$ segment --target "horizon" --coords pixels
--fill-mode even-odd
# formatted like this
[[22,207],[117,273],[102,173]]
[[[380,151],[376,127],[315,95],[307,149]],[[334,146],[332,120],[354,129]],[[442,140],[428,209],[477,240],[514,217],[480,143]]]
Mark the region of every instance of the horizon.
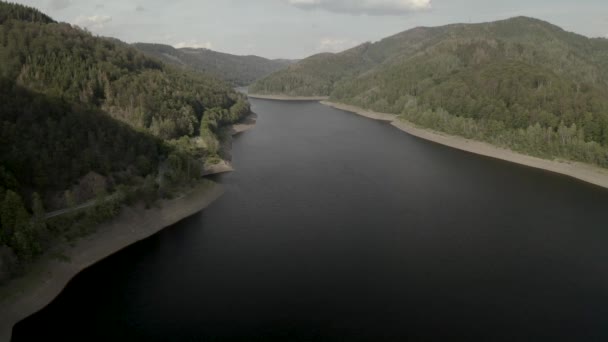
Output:
[[[567,0],[553,1],[543,0],[537,1],[534,8],[529,8],[527,2],[519,0],[506,4],[492,4],[479,0],[461,0],[448,3],[444,0],[383,0],[346,2],[333,0],[260,0],[255,4],[241,0],[222,2],[211,0],[193,3],[189,0],[178,0],[176,5],[152,1],[144,5],[137,1],[120,2],[111,0],[101,4],[96,0],[76,2],[72,0],[19,0],[18,3],[34,7],[49,15],[54,19],[84,28],[96,35],[116,38],[128,43],[154,43],[168,45],[178,48],[204,48],[223,53],[244,56],[252,55],[272,59],[301,59],[323,52],[337,53],[370,41],[376,42],[384,38],[418,27],[434,27],[452,24],[475,24],[507,19],[520,16],[535,18],[558,26],[565,30],[591,38],[604,38],[608,36],[608,17],[601,14],[602,2],[597,0],[588,0],[585,6]],[[231,20],[230,15],[237,19],[235,25],[225,24]],[[468,9],[473,7],[477,9],[474,14]],[[214,11],[204,11],[212,5]]]
[[292,59],[288,58],[270,58],[253,54],[246,54],[240,55],[229,52],[216,50],[204,47],[191,47],[187,46],[181,47],[177,47],[169,44],[154,42],[143,42],[139,41],[131,42],[126,42],[130,44],[146,44],[170,46],[177,49],[206,50],[231,55],[245,57],[259,57],[271,60],[293,60],[298,61],[318,54],[329,53],[340,53],[367,43],[376,43],[384,39],[412,30],[419,28],[434,28],[455,25],[478,25],[509,20],[517,18],[524,18],[542,21],[549,24],[555,25],[567,32],[580,35],[590,39],[608,39],[608,37],[591,37],[577,32],[566,30],[560,26],[548,21],[534,17],[519,15],[520,16],[515,16],[499,19],[492,21],[472,22],[468,23],[464,22],[457,22],[440,25],[427,26],[423,25],[414,27],[401,31],[393,33],[374,41],[364,41],[340,51],[324,51],[320,52],[300,58],[296,58]]

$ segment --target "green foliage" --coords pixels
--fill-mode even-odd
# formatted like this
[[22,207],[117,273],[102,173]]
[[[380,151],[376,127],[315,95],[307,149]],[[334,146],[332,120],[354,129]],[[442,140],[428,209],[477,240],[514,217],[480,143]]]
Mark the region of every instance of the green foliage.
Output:
[[35,192],[32,196],[32,208],[33,216],[38,219],[38,218],[43,219],[45,214],[45,211],[43,203],[41,198],[39,194]]
[[0,1],[0,25],[10,20],[26,21],[33,22],[51,23],[54,22],[51,18],[34,8],[14,3]]
[[121,206],[127,199],[123,193],[117,192],[116,194],[107,196],[102,200],[95,201],[94,205],[90,206],[85,209],[71,212],[51,218],[46,221],[47,229],[55,235],[71,241],[79,237],[92,233],[98,225],[115,217],[120,213]]
[[[0,82],[0,153],[4,167],[0,172],[0,177],[7,188],[18,189],[17,184],[34,188],[42,194],[67,188],[78,179],[91,171],[104,175],[120,172],[136,162],[136,157],[141,156],[156,164],[161,147],[161,141],[154,138],[149,134],[135,131],[127,125],[117,122],[99,110],[82,109],[71,105],[62,99],[53,98],[26,90],[22,87]],[[18,180],[12,175],[18,175]]]
[[0,284],[1,284],[10,279],[18,270],[18,261],[17,257],[12,249],[7,246],[0,245]]
[[[215,124],[204,134],[214,139],[223,126],[236,122],[249,113],[249,105],[245,96],[234,91],[228,84],[209,76],[169,66],[116,39],[94,37],[88,32],[64,23],[58,23],[35,9],[0,1],[0,250],[8,261],[14,253],[22,264],[30,261],[62,237],[73,238],[89,232],[98,224],[118,214],[121,205],[141,197],[148,205],[157,200],[166,156],[175,156],[179,162],[171,175],[175,186],[199,177],[202,161],[210,153],[217,154],[217,147],[208,152],[200,141],[202,122]],[[93,173],[103,182],[81,184]],[[69,209],[56,216],[45,214],[45,207],[51,211]],[[90,194],[92,188],[96,201]]]
[[249,87],[249,92],[253,94],[281,94],[295,96],[329,96],[336,83],[346,78],[351,77],[375,64],[366,55],[371,45],[367,43],[339,54],[335,54],[325,53],[312,56],[301,61],[256,82]]
[[157,60],[146,56],[132,47],[116,40],[99,38],[64,23],[47,23],[11,20],[10,24],[0,25],[0,75],[28,89],[55,98],[60,98],[71,104],[77,104],[85,108],[101,109],[114,118],[123,121],[136,128],[147,130],[164,139],[174,139],[185,135],[192,136],[196,133],[201,117],[206,109],[218,107],[228,110],[237,103],[245,100],[225,83],[214,78],[168,66]]
[[74,208],[76,205],[76,201],[74,197],[74,196],[70,190],[66,190],[64,193],[65,205],[66,208]]
[[143,184],[139,189],[138,193],[139,197],[143,200],[147,208],[150,208],[155,201],[157,200],[158,186],[156,182],[152,176],[147,176]]
[[[8,189],[15,190],[19,188],[19,184],[18,182],[11,172],[8,171],[4,166],[0,165],[0,189]],[[0,136],[0,139],[2,139],[2,136]],[[5,141],[0,141],[0,142],[4,142]]]
[[14,250],[21,259],[29,260],[40,252],[40,246],[38,242],[38,233],[37,228],[30,219],[30,216],[25,207],[21,197],[10,189],[6,193],[2,204],[0,213],[1,225],[0,243],[6,245]]
[[372,44],[368,44],[337,54],[323,54],[308,58],[284,71],[273,74],[250,87],[251,93],[269,93],[293,95],[329,95],[331,100],[377,111],[403,115],[406,119],[422,126],[491,142],[523,152],[548,157],[561,157],[606,166],[606,151],[608,140],[608,41],[588,38],[568,32],[541,20],[519,17],[497,22],[471,25],[461,24],[432,28],[416,28]]
[[504,122],[491,119],[475,119],[452,115],[443,109],[433,110],[420,108],[412,106],[401,114],[401,118],[420,126],[476,140],[484,141],[520,152],[544,158],[560,157],[571,160],[594,164],[604,167],[608,167],[608,149],[595,141],[586,141],[584,131],[575,124],[567,125],[562,122],[558,124],[556,129],[536,123],[525,128],[508,128]]
[[149,56],[157,58],[168,64],[184,68],[188,68],[209,74],[225,81],[234,86],[246,86],[257,80],[274,72],[287,67],[292,62],[288,60],[271,60],[256,56],[238,56],[214,51],[206,49],[196,49],[188,48],[176,49],[168,45],[156,44],[138,43],[132,45]]

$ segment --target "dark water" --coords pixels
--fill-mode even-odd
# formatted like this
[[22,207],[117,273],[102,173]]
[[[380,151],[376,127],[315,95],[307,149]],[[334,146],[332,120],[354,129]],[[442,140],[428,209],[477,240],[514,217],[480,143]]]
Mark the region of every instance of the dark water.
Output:
[[254,109],[259,115],[258,127],[236,139],[233,152],[237,172],[219,177],[228,193],[205,211],[111,257],[78,275],[51,305],[16,326],[14,341],[38,340],[249,341],[352,341],[459,340],[510,341],[543,340],[608,341],[608,191],[557,175],[468,154],[411,137],[387,125],[312,103],[289,103],[253,100]]

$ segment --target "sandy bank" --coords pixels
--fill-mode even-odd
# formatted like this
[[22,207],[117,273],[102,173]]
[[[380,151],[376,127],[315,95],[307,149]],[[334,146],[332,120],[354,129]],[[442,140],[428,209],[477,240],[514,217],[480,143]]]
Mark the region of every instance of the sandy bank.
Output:
[[601,187],[608,188],[608,170],[593,165],[567,161],[549,160],[526,155],[492,145],[488,143],[466,139],[466,138],[455,136],[418,127],[411,123],[400,119],[395,114],[379,113],[348,105],[324,101],[320,103],[336,108],[355,113],[366,117],[378,120],[389,121],[395,127],[414,136],[465,151],[481,155],[553,172],[569,176]]
[[[43,308],[57,296],[74,276],[86,268],[128,246],[146,238],[204,209],[224,193],[222,186],[210,181],[204,181],[180,197],[172,200],[160,200],[160,207],[147,210],[142,207],[135,208],[125,207],[118,217],[99,226],[94,234],[78,240],[74,246],[67,247],[62,253],[66,260],[62,261],[47,255],[39,260],[25,277],[14,280],[0,289],[0,341],[10,341],[14,324]],[[228,158],[217,164],[205,166],[204,175],[208,175],[233,171],[230,161],[231,138],[223,149]],[[231,126],[228,131],[233,136],[253,128],[257,120],[257,115],[253,112],[238,123]]]
[[212,182],[206,181],[179,198],[171,200],[163,200],[160,207],[146,210],[142,207],[134,208],[128,207],[123,209],[120,215],[111,221],[100,225],[95,233],[77,241],[73,247],[68,247],[63,253],[67,258],[64,262],[48,256],[42,258],[34,267],[35,275],[30,274],[24,279],[17,279],[6,285],[3,291],[12,294],[0,301],[0,341],[10,341],[13,326],[19,321],[40,310],[54,299],[74,276],[86,268],[116,252],[136,242],[144,239],[204,209],[223,194],[224,190],[221,185]]
[[251,98],[262,99],[274,100],[289,101],[321,101],[326,100],[330,97],[316,96],[309,96],[311,97],[303,96],[297,96],[275,95],[267,95],[253,94],[249,94],[247,95]]
[[230,172],[234,171],[234,169],[231,164],[231,163],[225,160],[221,160],[219,163],[213,164],[205,164],[202,176],[205,176]]
[[256,124],[258,116],[254,113],[252,112],[240,122],[231,126],[231,135],[236,135],[252,129]]
[[[214,164],[205,164],[203,170],[202,175],[205,176],[229,172],[235,171],[230,161],[231,158],[230,153],[232,142],[230,137],[230,141],[226,141],[222,147],[226,159],[222,160],[218,163]],[[252,112],[246,117],[238,123],[233,125],[229,129],[230,135],[234,136],[249,130],[255,127],[257,120],[258,115]]]
[[373,119],[383,121],[387,121],[391,122],[396,120],[397,116],[393,114],[375,112],[357,107],[349,105],[336,103],[327,101],[321,101],[321,105],[322,104],[338,109],[351,112]]

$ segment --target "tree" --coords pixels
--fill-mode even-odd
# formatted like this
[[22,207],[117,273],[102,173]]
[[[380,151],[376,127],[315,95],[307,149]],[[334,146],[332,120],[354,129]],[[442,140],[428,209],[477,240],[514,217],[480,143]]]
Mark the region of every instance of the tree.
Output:
[[6,193],[4,198],[0,207],[0,215],[2,230],[0,238],[5,245],[10,245],[15,229],[16,224],[18,216],[24,208],[20,196],[14,192],[9,189]]
[[36,191],[32,197],[32,201],[33,221],[32,219],[34,233],[36,237],[41,237],[45,235],[47,227],[46,225],[45,212],[44,206],[40,196]]
[[64,193],[64,196],[67,209],[68,208],[72,208],[76,206],[76,201],[74,197],[74,196],[70,190],[66,190]]
[[34,192],[32,196],[32,208],[33,214],[36,219],[44,218],[45,212],[44,206],[40,196],[37,192]]
[[14,249],[20,259],[29,260],[39,252],[38,234],[35,232],[33,224],[20,196],[16,193],[9,190],[6,195],[2,207],[3,242]]

